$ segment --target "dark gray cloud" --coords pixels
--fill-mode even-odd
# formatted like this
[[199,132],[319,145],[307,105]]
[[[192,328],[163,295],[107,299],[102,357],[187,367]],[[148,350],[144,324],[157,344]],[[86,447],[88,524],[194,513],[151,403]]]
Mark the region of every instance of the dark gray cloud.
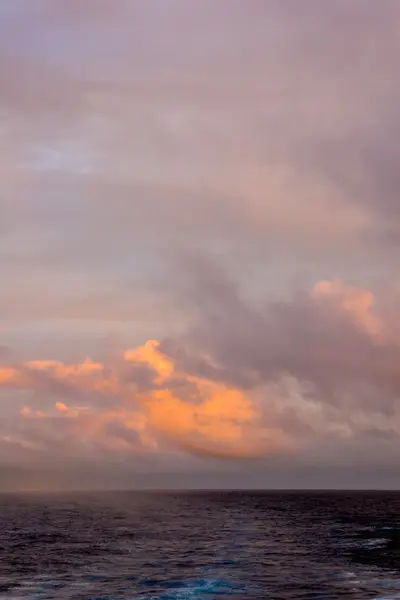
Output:
[[[162,342],[161,349],[173,358],[183,371],[252,390],[289,377],[301,382],[304,405],[309,401],[315,401],[325,409],[330,406],[342,413],[349,427],[357,430],[363,419],[370,423],[369,427],[379,435],[379,414],[384,419],[386,431],[392,418],[398,425],[400,384],[398,366],[400,359],[399,337],[392,337],[391,325],[372,303],[371,294],[364,290],[330,282],[317,284],[314,290],[295,293],[292,298],[253,304],[244,298],[239,287],[235,285],[220,265],[203,259],[190,261],[188,278],[191,283],[183,296],[186,302],[197,307],[192,328],[180,338],[167,339]],[[289,407],[282,412],[281,417],[290,430],[309,429],[312,423],[302,422],[296,409]],[[357,424],[357,411],[362,415]],[[372,427],[375,419],[377,428]]]

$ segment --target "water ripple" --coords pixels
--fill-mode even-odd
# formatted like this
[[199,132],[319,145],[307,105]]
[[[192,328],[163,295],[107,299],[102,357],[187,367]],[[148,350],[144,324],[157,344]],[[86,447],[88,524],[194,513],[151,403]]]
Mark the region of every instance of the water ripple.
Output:
[[0,496],[1,535],[0,540],[0,599],[39,600],[186,600],[252,600],[300,600],[369,599],[392,600],[400,598],[400,494],[296,494],[226,492],[222,493],[153,494],[137,493]]

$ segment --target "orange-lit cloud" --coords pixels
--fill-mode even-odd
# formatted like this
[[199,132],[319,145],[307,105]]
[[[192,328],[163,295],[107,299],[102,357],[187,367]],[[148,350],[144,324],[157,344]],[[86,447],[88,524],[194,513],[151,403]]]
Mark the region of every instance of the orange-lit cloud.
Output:
[[369,334],[376,337],[383,333],[383,324],[381,320],[374,312],[375,299],[371,291],[362,289],[352,286],[347,286],[339,281],[320,281],[314,287],[313,292],[313,296],[317,299],[324,301],[332,300],[336,305],[340,309],[347,312],[361,330],[365,331]]
[[[396,376],[392,364],[400,352],[392,341],[382,335],[385,321],[374,305],[371,292],[337,282],[319,281],[307,295],[278,306],[273,303],[261,319],[242,305],[232,288],[222,282],[217,295],[229,323],[241,323],[241,327],[226,330],[223,317],[215,322],[212,329],[203,328],[206,338],[199,336],[199,342],[207,344],[207,354],[199,347],[203,360],[197,363],[194,340],[189,344],[194,354],[190,358],[185,350],[189,337],[175,340],[182,350],[176,357],[172,345],[151,340],[141,346],[125,350],[117,360],[108,365],[86,359],[82,363],[68,364],[51,360],[28,361],[20,365],[4,366],[0,371],[0,383],[3,387],[50,394],[54,399],[51,407],[23,405],[19,417],[26,422],[28,439],[31,428],[57,428],[70,443],[84,443],[114,452],[157,453],[172,447],[184,453],[206,457],[244,459],[302,451],[317,436],[352,438],[360,429],[366,431],[373,426],[383,432],[389,427],[384,407],[373,405],[366,412],[352,396],[346,405],[347,387],[365,395],[377,387],[390,394],[391,387],[400,385],[400,376]],[[202,318],[209,318],[211,293],[207,300],[207,309]]]
[[[51,390],[54,383],[65,384],[72,396],[83,391],[116,396],[114,409],[98,409],[95,405],[81,406],[57,400],[53,408],[44,411],[25,406],[21,409],[21,418],[31,420],[68,421],[68,434],[104,444],[113,449],[154,450],[158,445],[157,440],[164,444],[174,445],[190,453],[223,458],[249,458],[287,450],[289,446],[287,436],[277,428],[270,429],[261,421],[259,410],[254,402],[243,392],[226,385],[177,371],[172,360],[160,352],[158,342],[151,340],[143,346],[125,351],[122,361],[131,365],[145,364],[154,370],[154,389],[134,393],[129,384],[118,381],[118,369],[107,369],[102,365],[86,359],[83,363],[74,365],[51,361],[30,361],[18,367],[4,369],[1,380],[2,384],[22,389],[45,390],[47,385]],[[135,443],[128,443],[128,432],[135,433]],[[48,377],[44,380],[39,377],[44,373]],[[186,397],[185,385],[190,387]]]

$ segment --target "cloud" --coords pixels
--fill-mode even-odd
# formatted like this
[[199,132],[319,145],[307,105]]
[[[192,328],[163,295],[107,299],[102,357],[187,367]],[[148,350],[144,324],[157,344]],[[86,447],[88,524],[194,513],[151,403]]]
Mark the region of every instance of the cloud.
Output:
[[66,456],[121,456],[125,462],[139,456],[155,458],[172,453],[218,460],[258,459],[291,456],[293,461],[315,466],[321,460],[327,463],[336,452],[333,466],[345,461],[360,464],[371,458],[391,461],[397,452],[400,433],[400,413],[398,408],[400,343],[385,314],[370,291],[336,281],[319,280],[310,290],[299,292],[287,300],[269,301],[256,305],[243,298],[237,286],[217,264],[201,259],[187,262],[190,273],[184,299],[197,307],[192,328],[181,336],[159,342],[150,340],[142,346],[125,350],[121,356],[108,364],[85,360],[77,365],[55,361],[33,361],[2,367],[0,371],[1,386],[6,389],[31,391],[54,399],[44,406],[39,396],[21,408],[19,416],[3,437],[3,441],[39,451],[56,452]]
[[[182,1],[150,8],[147,2],[91,5],[84,9],[44,1],[37,10],[4,19],[1,55],[4,161],[2,168],[7,186],[3,222],[8,224],[3,270],[14,260],[27,272],[33,263],[45,265],[52,271],[98,271],[107,282],[128,256],[141,256],[136,270],[149,273],[168,247],[207,246],[230,254],[232,261],[249,254],[261,265],[269,254],[291,262],[294,252],[298,260],[336,258],[347,269],[348,261],[343,242],[351,246],[357,266],[367,251],[372,266],[381,260],[369,241],[398,226],[387,221],[388,207],[394,207],[392,175],[396,151],[391,139],[399,89],[397,72],[398,38],[396,28],[399,6],[389,1],[377,8],[370,0],[352,9],[337,0],[325,8],[308,0],[309,9],[299,12],[295,2],[255,4],[245,10],[239,3],[193,2],[189,8]],[[99,304],[95,281],[91,282],[93,305]]]
[[[289,456],[313,463],[320,455],[327,465],[335,451],[358,464],[365,458],[389,456],[397,450],[399,384],[397,246],[399,237],[396,127],[400,92],[398,69],[400,5],[397,0],[330,0],[253,1],[250,6],[236,0],[149,1],[6,1],[0,7],[0,181],[4,191],[0,204],[1,342],[14,351],[0,352],[0,429],[7,452],[23,461],[34,447],[41,456],[91,456],[89,460],[156,461],[162,471],[218,463],[218,458]],[[120,354],[109,357],[104,337],[118,333]]]
[[[5,367],[0,370],[0,382],[3,387],[58,395],[60,399],[47,409],[24,406],[21,410],[15,433],[4,435],[3,440],[50,451],[60,449],[74,453],[84,452],[86,443],[91,453],[97,448],[125,454],[132,452],[153,452],[164,447],[177,447],[193,455],[227,458],[250,458],[284,450],[288,443],[285,433],[276,428],[269,428],[259,420],[259,409],[242,391],[223,384],[192,376],[176,370],[174,362],[161,353],[157,342],[149,341],[144,346],[126,351],[119,364],[110,367],[86,359],[82,364],[71,365],[52,361],[32,361],[12,367]],[[86,400],[87,405],[69,404],[66,400],[78,396]],[[113,402],[107,406],[98,401],[99,395],[114,398]],[[129,379],[123,375],[129,371]]]
[[400,339],[393,327],[389,315],[376,300],[370,291],[336,281],[319,281],[307,292],[299,292],[290,298],[253,304],[244,298],[239,287],[214,263],[197,265],[193,262],[190,269],[193,285],[183,298],[197,308],[191,329],[178,338],[164,340],[160,346],[162,351],[174,359],[179,369],[197,376],[205,377],[250,391],[258,390],[268,416],[296,436],[312,439],[315,433],[323,435],[330,431],[333,436],[362,436],[364,431],[375,429],[389,432],[396,422],[395,429],[400,434],[397,396],[400,392],[399,362],[400,358]]

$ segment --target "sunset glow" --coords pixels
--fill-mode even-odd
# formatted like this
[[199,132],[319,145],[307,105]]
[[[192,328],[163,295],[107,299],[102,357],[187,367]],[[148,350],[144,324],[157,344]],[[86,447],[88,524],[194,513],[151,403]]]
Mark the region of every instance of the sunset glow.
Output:
[[400,226],[397,129],[399,108],[400,3],[389,0],[329,1],[301,0],[205,1],[2,0],[0,10],[0,282],[0,475],[7,472],[7,490],[39,484],[50,489],[71,488],[83,486],[116,487],[209,487],[217,480],[226,487],[346,486],[348,481],[374,488],[378,472],[391,487],[398,484],[400,442],[400,349],[398,257]]

